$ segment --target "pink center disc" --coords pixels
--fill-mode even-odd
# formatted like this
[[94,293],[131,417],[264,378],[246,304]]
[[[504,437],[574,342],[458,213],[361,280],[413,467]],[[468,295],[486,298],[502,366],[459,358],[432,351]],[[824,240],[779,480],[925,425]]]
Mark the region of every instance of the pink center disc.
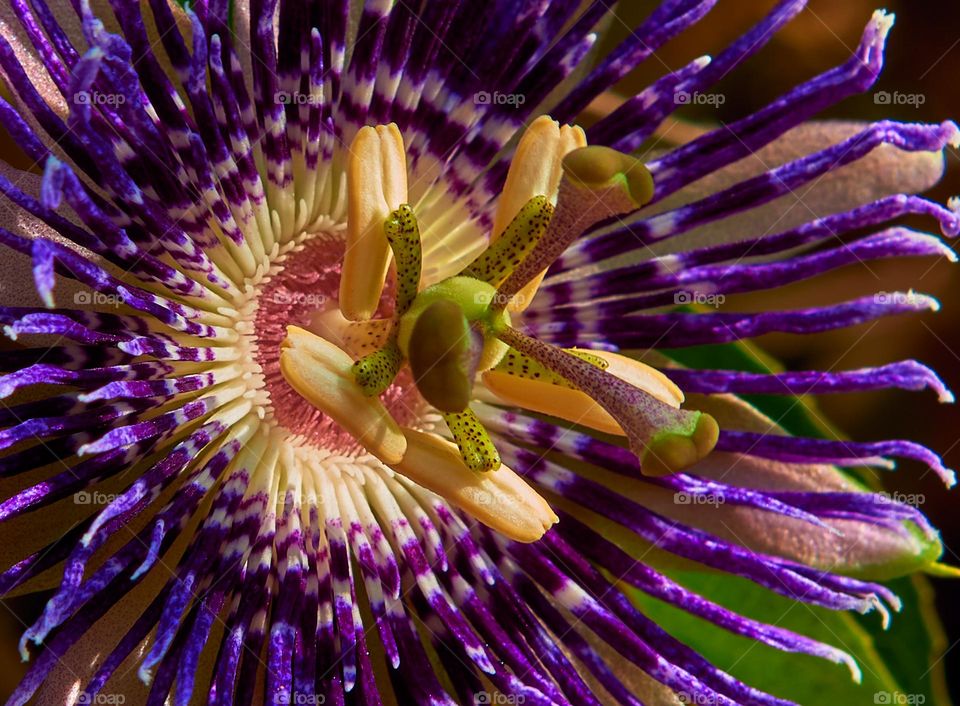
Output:
[[[283,378],[279,367],[280,345],[285,338],[287,325],[299,325],[307,329],[314,314],[337,307],[341,268],[344,246],[341,240],[320,237],[307,242],[302,249],[289,254],[280,270],[263,287],[258,298],[258,307],[254,320],[254,331],[257,343],[256,359],[263,371],[266,386],[278,424],[294,434],[302,436],[314,445],[336,454],[353,455],[363,453],[363,448],[352,435],[302,397]],[[405,367],[395,381],[380,398],[384,405],[400,426],[412,426],[423,412],[424,403],[411,379],[409,370]],[[392,283],[388,281],[377,315],[381,317],[391,316],[393,307]]]

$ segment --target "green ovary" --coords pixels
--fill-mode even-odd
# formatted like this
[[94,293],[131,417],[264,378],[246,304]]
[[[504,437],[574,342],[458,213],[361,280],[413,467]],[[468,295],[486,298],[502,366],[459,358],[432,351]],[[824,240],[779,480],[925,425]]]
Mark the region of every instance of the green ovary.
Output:
[[[461,311],[466,322],[483,335],[483,347],[477,363],[477,370],[482,371],[491,368],[501,360],[508,350],[507,346],[494,337],[494,332],[510,324],[509,314],[504,311],[493,311],[490,304],[495,300],[496,290],[492,285],[470,277],[456,276],[433,285],[418,294],[408,310],[400,319],[397,331],[397,340],[401,351],[409,358],[413,331],[421,314],[438,301],[446,301],[456,305]],[[450,336],[449,332],[444,331],[438,326],[433,331],[418,326],[418,337],[426,335]]]

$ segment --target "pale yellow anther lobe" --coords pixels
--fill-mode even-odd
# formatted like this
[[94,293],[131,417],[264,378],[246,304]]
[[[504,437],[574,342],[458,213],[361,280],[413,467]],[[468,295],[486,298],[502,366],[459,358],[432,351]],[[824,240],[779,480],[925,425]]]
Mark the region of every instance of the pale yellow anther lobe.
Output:
[[357,322],[347,320],[336,307],[322,312],[315,312],[306,328],[317,335],[332,342],[355,358],[360,358],[380,348],[387,342],[393,323],[391,319],[383,318]]
[[348,354],[330,342],[296,326],[289,326],[281,349],[280,366],[285,380],[305,399],[330,417],[350,433],[373,455],[388,464],[397,463],[404,457],[407,441],[399,426],[377,397],[366,396],[357,384],[352,369],[354,361]]
[[341,312],[348,320],[363,321],[371,318],[376,311],[391,260],[391,251],[382,225],[390,213],[407,201],[407,172],[403,139],[397,126],[392,123],[385,126],[360,128],[350,147],[346,167],[348,201],[346,247],[341,277],[339,301]]
[[[485,386],[498,398],[506,403],[536,412],[556,417],[609,434],[624,435],[623,431],[615,419],[586,393],[566,385],[558,385],[548,379],[527,376],[521,371],[508,372],[501,369],[494,369],[483,373],[482,378]],[[665,403],[675,408],[679,408],[684,399],[682,391],[660,371],[645,364],[622,355],[609,352],[591,350],[588,354],[604,360],[607,372],[650,394]]]
[[[521,137],[507,175],[494,218],[491,242],[495,242],[526,203],[536,196],[545,195],[555,204],[562,171],[562,159],[568,153],[586,145],[586,136],[579,126],[561,125],[547,116],[542,116],[533,121]],[[546,270],[521,290],[509,307],[513,312],[525,309],[532,299]]]
[[486,525],[512,539],[521,542],[537,541],[558,519],[547,502],[516,473],[503,464],[496,472],[478,473],[466,467],[456,446],[448,441],[431,434],[405,429],[407,449],[402,461],[391,466],[399,473],[448,500]]

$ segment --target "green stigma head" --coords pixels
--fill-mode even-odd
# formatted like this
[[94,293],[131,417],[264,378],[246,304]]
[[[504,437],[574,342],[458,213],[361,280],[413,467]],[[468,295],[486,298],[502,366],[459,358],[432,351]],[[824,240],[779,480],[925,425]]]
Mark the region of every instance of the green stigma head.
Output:
[[608,188],[619,184],[623,186],[630,199],[639,207],[649,202],[653,196],[654,185],[651,173],[642,162],[631,156],[608,147],[597,145],[592,145],[571,151],[563,159],[562,164],[564,172],[573,183],[594,191]]
[[[397,342],[405,357],[409,358],[414,329],[424,311],[438,301],[446,301],[456,304],[465,320],[482,333],[483,343],[477,367],[478,371],[485,371],[498,363],[506,353],[508,347],[495,338],[494,332],[510,323],[509,313],[491,307],[497,297],[496,289],[490,284],[469,276],[455,276],[434,284],[420,292],[405,314],[401,317],[397,330]],[[422,335],[447,335],[436,329],[431,330],[425,327],[418,329]]]

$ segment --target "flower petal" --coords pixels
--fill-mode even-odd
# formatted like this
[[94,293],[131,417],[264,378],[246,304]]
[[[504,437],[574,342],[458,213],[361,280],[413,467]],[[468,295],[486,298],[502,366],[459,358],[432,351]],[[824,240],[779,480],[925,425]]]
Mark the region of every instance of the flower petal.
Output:
[[[887,527],[854,520],[824,519],[835,532],[780,515],[720,504],[678,505],[675,495],[642,501],[661,508],[664,513],[761,552],[771,553],[824,569],[871,579],[889,578],[915,571],[939,557],[942,548],[938,539],[927,537],[913,528],[896,533]],[[834,467],[826,465],[793,464],[737,454],[716,452],[688,470],[692,474],[737,486],[769,491],[809,493],[862,493],[865,489]],[[749,429],[766,433],[782,433],[774,422],[743,401],[729,396],[711,396],[689,395],[688,405],[713,413],[723,428]],[[893,504],[897,496],[880,496]]]
[[[854,163],[831,171],[811,185],[765,205],[702,227],[660,243],[653,244],[645,256],[682,252],[690,249],[740,240],[747,234],[779,232],[823,216],[844,211],[888,195],[922,193],[941,180],[945,164],[942,152],[908,152],[889,145],[882,145]],[[666,211],[698,200],[774,168],[841,142],[867,127],[868,123],[847,121],[812,121],[794,128],[754,154],[707,176],[651,207],[650,214]]]

